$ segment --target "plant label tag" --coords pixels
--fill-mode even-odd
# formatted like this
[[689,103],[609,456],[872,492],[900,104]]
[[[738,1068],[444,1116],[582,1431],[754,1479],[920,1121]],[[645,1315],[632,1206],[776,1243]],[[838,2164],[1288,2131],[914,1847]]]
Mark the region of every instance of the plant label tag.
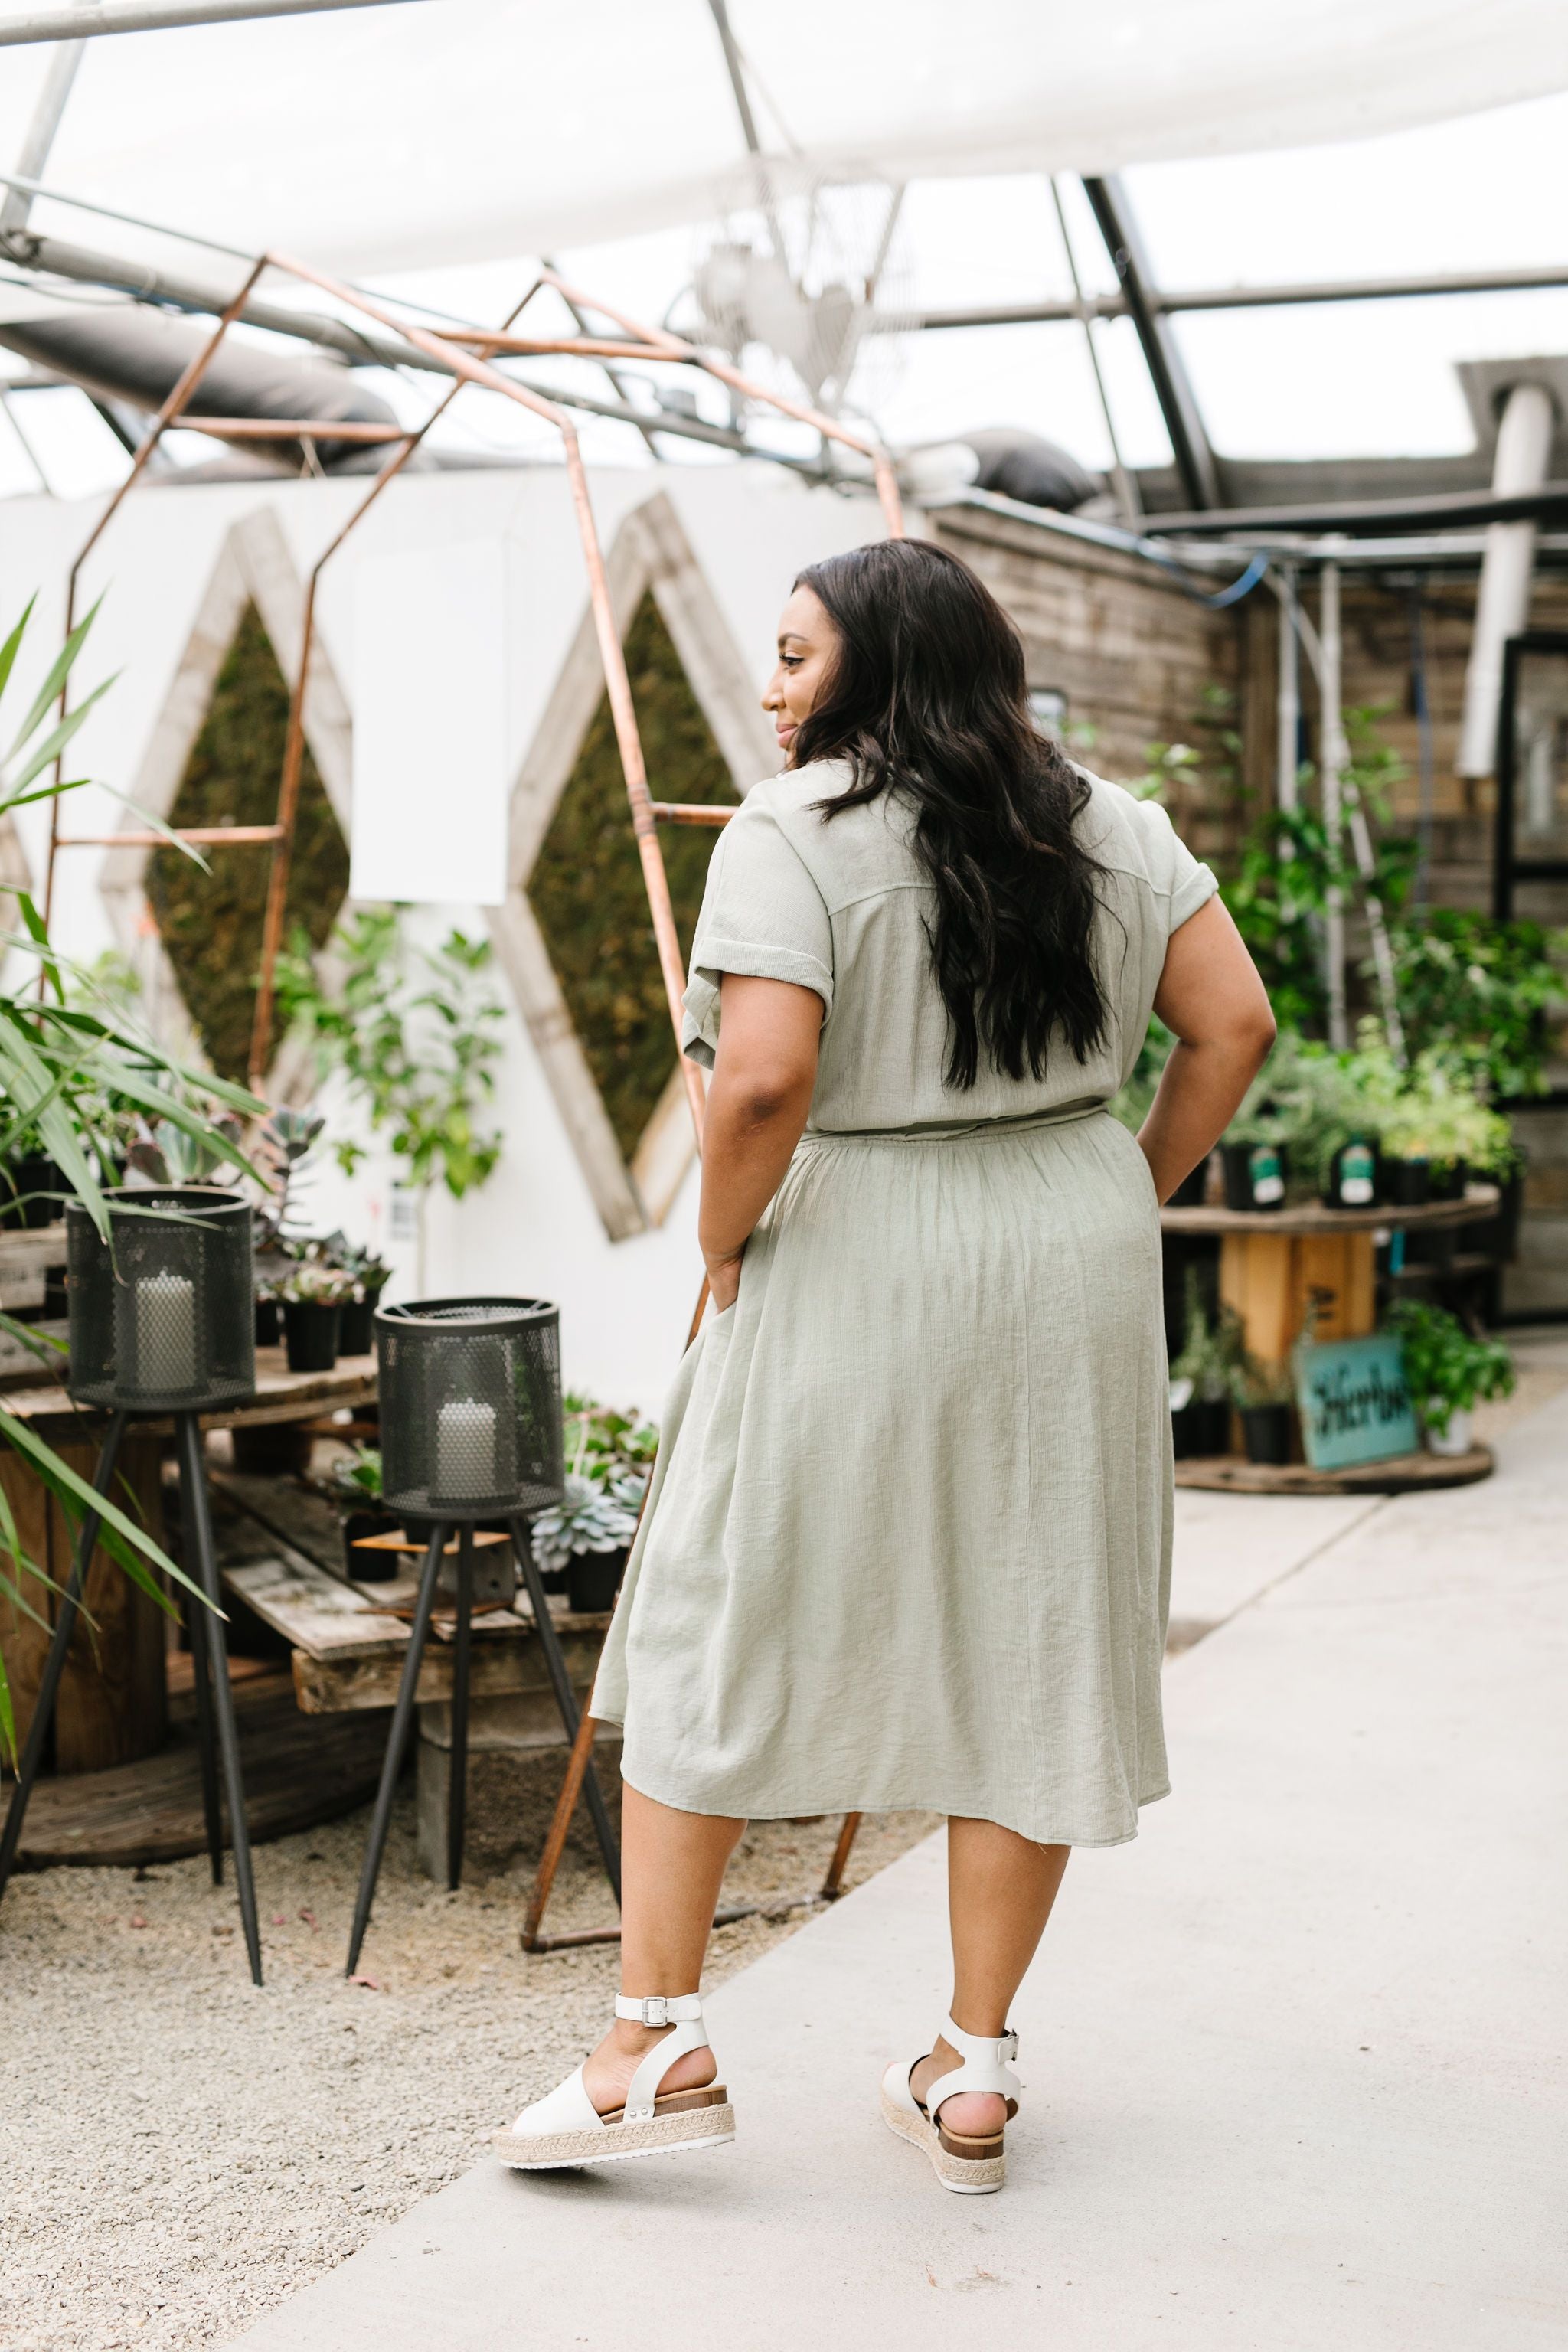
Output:
[[1374,1196],[1375,1162],[1371,1150],[1363,1144],[1351,1143],[1345,1147],[1341,1156],[1339,1189],[1342,1206],[1360,1207],[1372,1205]]
[[1285,1188],[1279,1153],[1272,1146],[1262,1145],[1254,1148],[1249,1156],[1248,1165],[1251,1196],[1256,1206],[1271,1206],[1283,1199]]

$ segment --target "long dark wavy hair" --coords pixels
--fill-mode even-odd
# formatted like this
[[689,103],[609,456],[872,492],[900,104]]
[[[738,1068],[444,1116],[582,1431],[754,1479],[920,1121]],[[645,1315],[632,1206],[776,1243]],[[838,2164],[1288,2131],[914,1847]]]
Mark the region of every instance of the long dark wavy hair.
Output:
[[962,1090],[974,1086],[982,1052],[1012,1079],[1043,1076],[1052,1036],[1060,1035],[1080,1063],[1103,1037],[1108,1013],[1090,944],[1100,867],[1078,839],[1074,823],[1089,797],[1089,784],[1030,719],[1022,642],[1005,613],[965,562],[928,541],[903,539],[868,545],[806,567],[794,583],[815,593],[834,623],[840,644],[822,697],[793,739],[792,766],[838,758],[851,768],[850,786],[816,804],[826,821],[886,792],[900,794],[915,811],[914,845],[935,889],[936,913],[928,925],[933,967],[951,1024],[946,1084]]

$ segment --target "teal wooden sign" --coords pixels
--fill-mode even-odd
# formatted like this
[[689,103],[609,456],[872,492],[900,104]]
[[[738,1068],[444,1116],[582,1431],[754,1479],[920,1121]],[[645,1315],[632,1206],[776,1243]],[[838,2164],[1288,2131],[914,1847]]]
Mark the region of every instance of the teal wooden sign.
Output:
[[1421,1440],[1405,1377],[1400,1341],[1391,1336],[1300,1346],[1295,1353],[1298,1397],[1306,1457],[1312,1468],[1336,1469],[1384,1460],[1417,1450]]

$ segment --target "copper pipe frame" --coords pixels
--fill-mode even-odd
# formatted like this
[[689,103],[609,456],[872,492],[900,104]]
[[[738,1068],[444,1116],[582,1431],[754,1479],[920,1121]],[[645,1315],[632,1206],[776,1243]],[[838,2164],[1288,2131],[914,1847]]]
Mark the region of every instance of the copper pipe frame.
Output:
[[[172,423],[205,430],[224,420],[186,421],[182,412],[257,282],[268,268],[279,268],[390,329],[451,370],[455,383],[418,428],[405,432],[321,423],[320,438],[403,442],[397,455],[316,562],[308,584],[275,827],[249,829],[273,844],[250,1063],[253,1087],[264,1079],[304,746],[303,711],[314,635],[316,589],[323,567],[468,382],[495,391],[554,425],[561,438],[587,578],[594,621],[675,1039],[699,1149],[702,1139],[704,1096],[700,1074],[681,1052],[686,975],[657,827],[658,820],[710,824],[727,823],[729,814],[652,802],[626,664],[575,427],[564,410],[461,347],[469,339],[498,353],[527,343],[508,334],[512,322],[542,287],[611,319],[636,340],[621,347],[605,342],[602,355],[698,366],[742,395],[773,406],[868,459],[889,537],[905,535],[896,475],[887,451],[818,411],[769,390],[662,329],[652,330],[574,289],[552,270],[543,269],[500,332],[441,335],[405,324],[381,305],[304,264],[268,252],[257,261],[202,352],[194,358],[158,412],[152,429],[72,566],[68,587],[67,635],[74,625],[75,592],[80,568]],[[572,1753],[524,1930],[528,1948],[548,1948],[538,1931],[588,1759],[594,1721],[584,1713]],[[836,1895],[859,1818],[847,1815],[822,1893]],[[315,437],[308,420],[256,420],[247,437]],[[45,916],[48,916],[58,835],[57,802],[53,803]],[[690,1328],[694,1338],[709,1296],[704,1279]],[[619,1929],[560,1939],[572,1942],[606,1940]],[[717,1915],[721,1919],[751,1916],[758,1906],[738,1906]],[[589,340],[578,338],[574,348],[589,356]]]

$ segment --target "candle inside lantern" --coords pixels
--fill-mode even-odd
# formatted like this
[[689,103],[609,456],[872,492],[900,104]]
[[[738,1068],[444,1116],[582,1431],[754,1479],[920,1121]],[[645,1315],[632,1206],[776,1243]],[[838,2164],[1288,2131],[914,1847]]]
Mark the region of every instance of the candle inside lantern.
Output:
[[195,1282],[186,1276],[166,1271],[139,1278],[135,1285],[134,1342],[135,1385],[143,1393],[185,1393],[198,1385]]
[[441,1408],[437,1418],[436,1476],[432,1492],[447,1501],[480,1498],[498,1492],[496,1411],[492,1405],[471,1398],[451,1401]]

